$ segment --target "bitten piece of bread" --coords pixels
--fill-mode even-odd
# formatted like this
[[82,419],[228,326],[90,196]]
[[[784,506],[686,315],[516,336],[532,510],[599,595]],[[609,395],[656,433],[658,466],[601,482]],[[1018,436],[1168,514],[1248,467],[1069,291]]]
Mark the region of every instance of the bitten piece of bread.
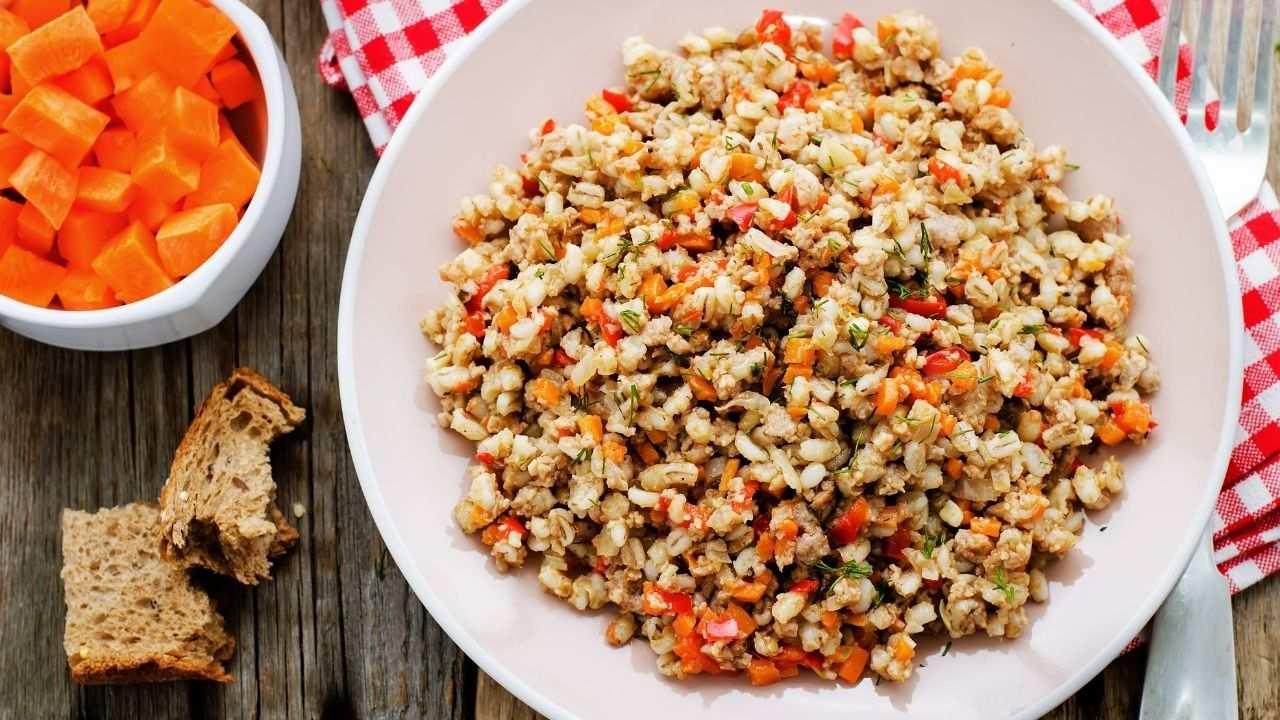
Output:
[[225,382],[215,386],[203,404],[176,451],[170,474],[161,492],[162,551],[166,557],[186,566],[201,566],[251,585],[270,577],[270,558],[287,552],[298,536],[274,504],[276,489],[269,457],[269,443],[303,423],[306,411],[294,405],[288,396],[254,371],[240,367]]
[[137,503],[90,513],[65,509],[62,514],[63,578],[67,610],[63,640],[73,680],[83,684],[112,684],[197,679],[232,682],[222,663],[230,658],[235,644],[208,595],[192,584],[185,569],[161,558],[159,511],[154,503]]

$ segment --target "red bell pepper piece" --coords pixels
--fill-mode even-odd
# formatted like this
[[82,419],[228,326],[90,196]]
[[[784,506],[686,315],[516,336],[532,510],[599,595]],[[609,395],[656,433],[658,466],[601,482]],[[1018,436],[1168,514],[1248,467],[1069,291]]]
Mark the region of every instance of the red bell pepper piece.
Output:
[[836,519],[831,528],[830,537],[840,544],[847,544],[856,541],[859,532],[869,517],[869,506],[865,499],[859,497],[848,510]]
[[964,362],[970,359],[970,355],[963,347],[953,346],[929,354],[925,359],[924,370],[925,374],[931,376],[944,375],[955,370]]
[[791,30],[784,18],[782,10],[765,9],[756,24],[755,28],[761,42],[771,42],[777,45],[789,53],[791,46]]
[[878,322],[886,326],[892,332],[896,334],[901,332],[903,328],[901,321],[887,313],[878,319]]
[[778,107],[779,113],[783,113],[789,107],[796,107],[804,110],[806,102],[813,97],[813,91],[812,87],[808,82],[801,80],[797,80],[783,93],[778,102]]
[[540,135],[545,136],[556,129],[556,121],[552,118],[547,118],[541,126],[540,129]]
[[490,267],[486,273],[477,283],[476,292],[464,303],[467,310],[473,312],[481,310],[484,298],[498,282],[509,278],[509,268],[504,262]]
[[839,24],[835,29],[832,44],[832,56],[836,59],[851,59],[854,47],[852,34],[855,29],[864,26],[862,22],[852,14],[844,13]]
[[704,620],[702,634],[709,641],[716,641],[725,640],[729,641],[736,640],[740,634],[738,623],[733,617],[721,616],[713,619]]
[[729,217],[738,227],[741,232],[745,232],[750,228],[757,209],[757,203],[753,202],[737,204],[728,209],[727,213]]
[[885,551],[885,555],[899,561],[905,561],[903,550],[912,546],[912,537],[911,530],[906,527],[900,527],[897,531],[886,540]]
[[927,317],[939,317],[946,313],[947,304],[944,298],[939,294],[935,293],[927,298],[917,298],[913,297],[903,298],[896,295],[891,295],[889,301],[891,307]]
[[623,336],[624,333],[620,324],[611,320],[606,320],[601,323],[601,328],[602,334],[607,343],[612,346],[616,346],[618,342]]
[[497,461],[491,453],[480,451],[475,454],[474,459],[492,469],[497,466]]
[[481,338],[485,335],[486,323],[483,311],[477,310],[468,313],[465,320],[466,326],[466,331],[477,338]]
[[1104,336],[1102,332],[1094,329],[1076,328],[1069,328],[1067,332],[1067,337],[1070,344],[1073,349],[1079,349],[1083,337],[1087,336],[1095,339],[1099,341],[1103,340]]
[[632,110],[632,104],[629,98],[623,93],[606,88],[602,92],[603,99],[613,106],[616,111],[620,113]]
[[807,595],[816,591],[819,586],[818,581],[813,579],[806,579],[795,582],[786,592],[796,592]]
[[944,184],[948,181],[954,181],[957,185],[961,184],[963,176],[959,170],[952,166],[935,158],[930,159],[928,167],[929,171],[935,178],[940,185]]
[[643,609],[646,614],[653,615],[692,613],[692,597],[686,593],[665,591],[651,583],[645,583],[643,597]]
[[1014,397],[1025,398],[1031,395],[1033,387],[1029,373],[1023,377],[1023,379],[1014,387],[1013,394]]

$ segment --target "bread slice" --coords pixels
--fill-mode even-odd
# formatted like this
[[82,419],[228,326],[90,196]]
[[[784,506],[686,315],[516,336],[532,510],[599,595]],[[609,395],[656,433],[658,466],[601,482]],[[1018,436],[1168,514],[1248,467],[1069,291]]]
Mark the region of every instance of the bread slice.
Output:
[[215,386],[203,404],[176,451],[169,476],[160,494],[163,556],[187,567],[201,566],[251,585],[270,577],[270,558],[285,553],[296,540],[297,534],[274,504],[276,489],[269,458],[269,443],[296,428],[305,419],[305,411],[294,405],[288,396],[254,371],[240,367],[226,381]]
[[185,570],[161,558],[159,512],[155,503],[137,503],[90,513],[65,509],[62,514],[63,578],[67,610],[63,640],[73,680],[85,684],[137,683],[184,679],[199,679],[232,682],[221,663],[230,658],[235,643],[207,594],[192,584]]

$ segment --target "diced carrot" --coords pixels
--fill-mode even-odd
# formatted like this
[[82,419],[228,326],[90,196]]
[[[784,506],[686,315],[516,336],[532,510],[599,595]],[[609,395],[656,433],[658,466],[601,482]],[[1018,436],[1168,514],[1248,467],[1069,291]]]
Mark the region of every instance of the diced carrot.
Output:
[[238,49],[234,42],[228,42],[219,52],[214,59],[214,65],[216,65],[234,58],[238,56]]
[[773,558],[775,548],[776,544],[776,540],[773,535],[766,532],[760,535],[757,541],[756,549],[758,557],[763,561],[766,562]]
[[748,583],[744,583],[734,590],[731,595],[735,599],[743,602],[754,603],[760,600],[767,590],[767,583],[758,580]]
[[744,637],[748,636],[756,630],[757,624],[751,616],[741,607],[734,603],[729,603],[726,609],[726,614],[735,621],[738,628],[738,633],[739,637]]
[[174,212],[176,208],[175,203],[168,203],[139,187],[135,194],[135,198],[127,213],[131,221],[139,222],[151,232],[157,231],[166,218]]
[[171,95],[165,120],[172,133],[172,139],[179,149],[185,152],[198,162],[204,162],[219,145],[218,109],[215,104],[186,88],[177,88]]
[[948,477],[954,480],[958,480],[963,475],[963,462],[957,458],[948,458],[944,464],[944,469]]
[[852,684],[858,682],[864,673],[870,655],[864,648],[852,644],[848,658],[841,663],[837,674],[843,680]]
[[17,221],[23,205],[0,196],[0,255],[2,255],[8,247],[14,244],[17,238]]
[[0,188],[9,187],[10,183],[9,179],[12,173],[23,161],[32,149],[31,145],[14,134],[8,133],[0,133]]
[[99,135],[110,121],[108,116],[87,105],[60,87],[51,83],[45,83],[35,87],[17,104],[3,123],[3,127],[37,148],[54,156],[68,168],[74,168],[80,165]]
[[8,89],[11,64],[6,48],[30,32],[30,25],[19,16],[6,9],[0,9],[0,82],[3,82],[5,89]]
[[627,446],[619,442],[609,441],[603,442],[603,451],[606,459],[615,464],[619,464],[624,461],[628,453]]
[[783,359],[784,363],[791,364],[797,363],[808,366],[813,365],[817,357],[818,348],[811,338],[794,337],[786,340]]
[[878,353],[889,354],[904,349],[908,344],[906,339],[898,336],[885,334],[886,335],[877,335],[874,342],[874,346]]
[[130,175],[122,172],[94,166],[84,166],[79,169],[76,204],[89,209],[112,213],[123,213],[132,204],[135,189]]
[[111,104],[116,114],[130,130],[140,135],[146,131],[158,126],[165,120],[165,112],[170,106],[176,87],[169,78],[158,72],[153,72],[126,90],[120,92],[112,99]]
[[519,316],[511,305],[507,305],[494,317],[494,324],[500,331],[505,332],[509,330],[518,320]]
[[221,107],[223,103],[221,98],[207,76],[201,76],[191,88],[193,92],[215,104],[216,106]]
[[127,302],[137,301],[155,294],[171,286],[174,282],[165,272],[159,260],[156,241],[153,235],[139,223],[135,222],[113,238],[91,264],[92,270],[105,280],[120,300]]
[[643,441],[636,445],[636,452],[640,459],[646,466],[657,464],[661,458],[655,446],[651,442]]
[[232,59],[215,66],[209,73],[209,78],[225,107],[233,109],[260,96],[262,91],[260,82],[245,63],[237,59]]
[[798,364],[791,364],[787,366],[782,379],[784,385],[789,385],[798,377],[812,377],[814,368]]
[[47,219],[51,226],[57,230],[62,224],[76,198],[77,175],[52,156],[38,149],[34,149],[12,174],[10,180],[14,188]]
[[87,105],[94,106],[111,97],[114,91],[114,85],[108,68],[104,59],[100,56],[96,56],[75,70],[54,78],[55,83]]
[[238,142],[240,141],[235,130],[231,125],[226,115],[220,112],[219,115],[219,139],[221,143],[234,138]]
[[106,282],[91,271],[73,269],[68,272],[57,288],[57,296],[63,308],[67,310],[80,311],[103,309],[120,305],[120,302]]
[[56,231],[40,211],[30,203],[24,203],[17,217],[15,243],[39,255],[47,256],[54,246]]
[[1126,432],[1110,420],[1097,428],[1096,433],[1099,439],[1106,445],[1117,445],[1126,439]]
[[601,418],[596,415],[583,415],[578,418],[577,423],[581,434],[585,435],[593,439],[597,443],[601,442],[603,435],[603,424]]
[[124,92],[154,72],[155,68],[149,55],[149,48],[135,39],[113,46],[105,52],[104,58],[112,78],[115,91],[119,93]]
[[73,268],[88,268],[107,243],[130,223],[126,215],[101,212],[74,206],[56,235],[58,254]]
[[235,208],[227,203],[184,210],[175,214],[164,222],[156,235],[156,241],[161,262],[168,274],[173,277],[183,277],[193,272],[218,249],[234,229],[238,220]]
[[125,128],[111,127],[103,131],[94,145],[93,150],[98,165],[107,169],[128,173],[132,172],[137,156],[136,136],[133,132]]
[[7,49],[11,64],[31,83],[38,84],[48,78],[75,70],[95,56],[104,52],[104,47],[92,21],[82,5],[77,5],[41,27],[36,27],[37,23],[31,23],[35,29],[10,45]]
[[73,0],[13,0],[9,5],[9,9],[22,18],[34,29],[38,28],[66,13],[72,6]]
[[124,24],[133,8],[134,0],[87,0],[87,12],[98,33],[105,34],[119,30]]
[[998,519],[975,516],[969,522],[969,526],[972,531],[979,534],[994,538],[999,537],[1001,525]]
[[48,307],[67,272],[62,266],[41,257],[21,247],[15,245],[9,247],[0,258],[0,293],[20,302],[40,307]]
[[9,78],[10,94],[19,99],[25,96],[33,86],[18,70],[16,67],[10,67]]
[[168,75],[176,84],[188,87],[210,70],[215,59],[236,33],[236,27],[222,11],[195,0],[162,0],[137,40],[150,50],[151,57],[164,59],[157,63],[157,68]]
[[781,673],[776,664],[769,660],[764,658],[754,658],[748,663],[747,672],[750,683],[754,686],[766,686],[779,681],[782,677]]
[[130,0],[131,9],[120,26],[116,30],[104,33],[103,41],[107,47],[112,48],[136,38],[150,20],[160,0]]
[[176,147],[166,129],[161,128],[139,137],[138,155],[132,174],[135,183],[158,199],[170,204],[178,202],[181,198],[197,189],[200,176],[200,165]]
[[556,383],[546,378],[540,378],[533,380],[530,384],[530,391],[536,399],[544,405],[551,407],[557,405],[562,396],[560,388]]
[[875,414],[886,417],[892,414],[897,408],[901,395],[899,382],[895,379],[885,379],[881,383],[877,392],[875,404]]
[[19,99],[9,94],[0,94],[0,125],[6,119],[13,109],[18,104]]
[[686,375],[686,380],[690,387],[695,398],[701,401],[715,402],[718,398],[718,394],[711,382],[695,373]]
[[1104,370],[1109,370],[1116,364],[1123,355],[1123,346],[1116,342],[1112,341],[1108,341],[1105,345],[1106,350],[1102,359],[1098,365]]

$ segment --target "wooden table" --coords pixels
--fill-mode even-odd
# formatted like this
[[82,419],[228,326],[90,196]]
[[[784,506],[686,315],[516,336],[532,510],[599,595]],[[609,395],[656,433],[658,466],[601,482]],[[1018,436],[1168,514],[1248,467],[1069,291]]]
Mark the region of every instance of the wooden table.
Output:
[[[53,349],[0,330],[0,629],[0,718],[366,718],[415,717],[487,720],[536,716],[474,666],[447,638],[414,597],[375,532],[348,456],[339,409],[335,353],[336,309],[348,235],[376,159],[349,98],[322,85],[313,63],[326,29],[316,0],[249,0],[271,26],[289,61],[302,110],[305,150],[301,184],[293,221],[269,267],[234,313],[209,333],[167,347],[124,353],[96,354]],[[229,668],[237,682],[227,686],[200,683],[80,688],[69,681],[62,645],[63,607],[58,516],[63,507],[91,509],[155,497],[195,406],[214,383],[243,363],[264,372],[309,409],[310,421],[300,436],[279,442],[273,455],[282,509],[300,502],[307,514],[296,523],[302,537],[294,553],[277,565],[275,579],[252,591],[224,582],[214,589],[238,646]],[[1237,648],[1243,718],[1280,718],[1280,588],[1273,579],[1235,598]],[[1123,657],[1050,716],[1056,720],[1136,717],[1145,653],[1138,651]],[[1280,180],[1280,162],[1272,162],[1271,180]]]

